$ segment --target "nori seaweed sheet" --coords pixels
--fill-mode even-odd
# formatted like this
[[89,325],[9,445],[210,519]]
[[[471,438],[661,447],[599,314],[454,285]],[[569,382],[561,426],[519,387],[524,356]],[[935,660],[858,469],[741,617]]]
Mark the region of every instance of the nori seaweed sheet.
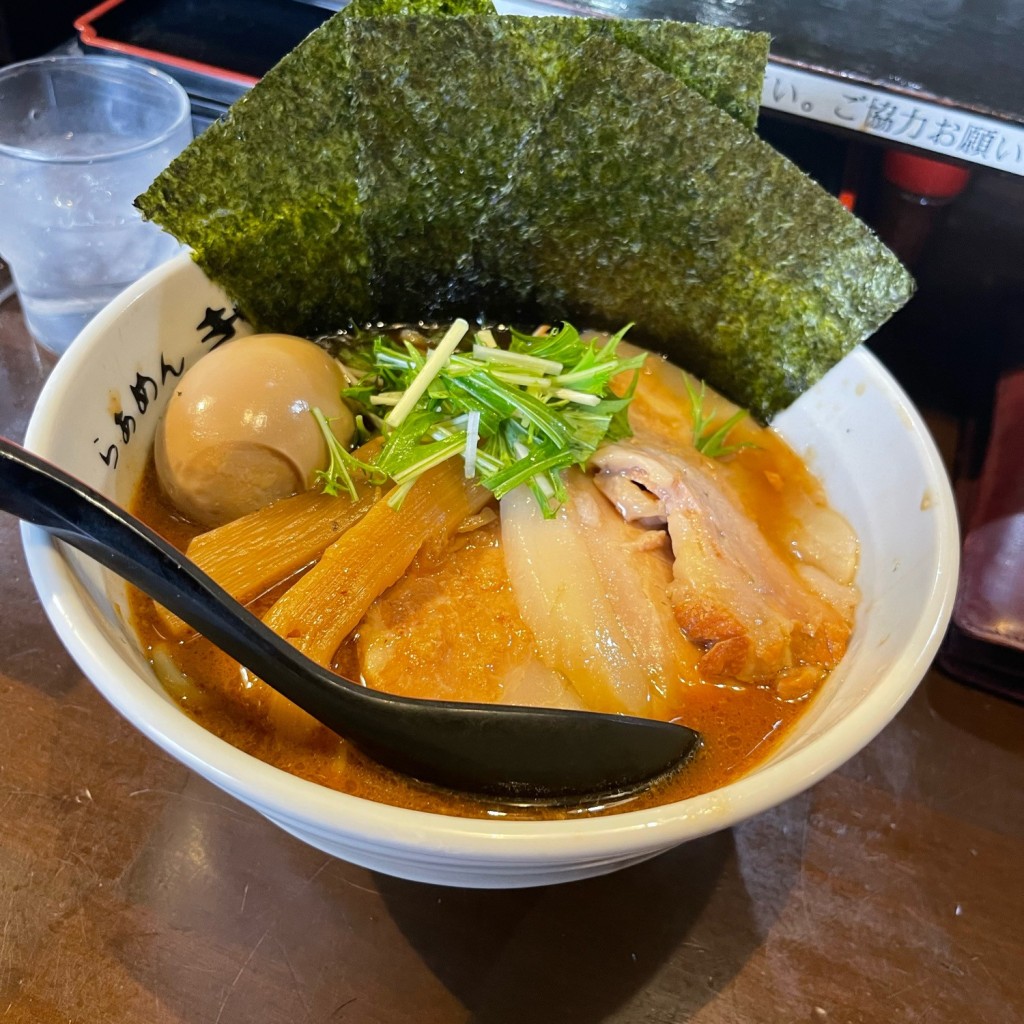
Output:
[[[193,247],[203,269],[229,292],[255,327],[311,335],[368,319],[479,312],[508,319],[529,310],[612,326],[636,319],[640,336],[666,350],[764,420],[791,401],[905,301],[913,285],[898,263],[855,218],[751,133],[768,37],[672,22],[627,22],[447,14],[491,9],[481,0],[358,0],[319,29],[178,158],[137,202],[144,213]],[[364,12],[424,10],[446,15],[364,18]]]
[[632,52],[602,37],[585,42],[550,114],[519,151],[506,192],[488,213],[491,263],[505,281],[529,282],[540,309],[582,323],[615,327],[636,320],[635,340],[650,343],[765,421],[794,400],[855,345],[872,334],[912,293],[914,281],[867,227],[781,155],[701,97]]
[[519,48],[519,40],[503,31],[503,19],[491,17],[360,19],[351,23],[349,43],[359,58],[352,77],[352,120],[359,140],[359,194],[364,226],[370,245],[375,315],[388,320],[415,320],[436,315],[477,314],[483,297],[463,289],[463,282],[475,282],[472,232],[489,202],[506,182],[508,165],[520,140],[545,109],[550,94],[532,62]]
[[233,297],[244,317],[258,329],[284,331],[310,336],[369,318],[375,310],[370,294],[370,254],[358,200],[356,156],[358,142],[351,129],[348,25],[372,8],[377,10],[476,13],[494,10],[488,0],[356,0],[317,29],[176,158],[136,202],[140,211],[193,249],[195,261]]
[[768,36],[666,21],[621,22],[574,18],[501,17],[360,19],[352,24],[348,41],[359,62],[353,71],[352,111],[359,148],[359,198],[372,256],[374,315],[393,320],[461,314],[473,317],[485,309],[505,307],[500,281],[484,276],[477,268],[480,243],[475,233],[489,205],[508,181],[509,163],[524,136],[544,113],[558,85],[562,69],[585,39],[602,35],[621,42],[696,89],[745,124],[753,125],[767,53]]
[[141,212],[193,248],[196,261],[237,303],[244,317],[259,329],[304,333],[331,329],[350,318],[361,319],[371,312],[368,290],[369,252],[358,208],[356,180],[356,141],[351,131],[347,90],[348,50],[344,43],[346,20],[335,16],[318,28],[176,158],[136,202]]
[[489,0],[356,0],[310,36],[174,162],[136,202],[142,212],[193,248],[198,264],[234,298],[245,317],[259,328],[312,334],[355,321],[481,310],[485,278],[474,269],[477,247],[473,232],[486,206],[507,182],[507,164],[517,144],[548,102],[568,53],[591,34],[608,34],[623,40],[750,123],[756,114],[756,84],[763,72],[768,37],[725,29],[668,22],[617,22],[562,18],[497,18]]
[[587,39],[597,36],[610,38],[648,60],[657,67],[675,77],[751,129],[756,125],[770,40],[766,33],[742,31],[726,27],[664,20],[612,20],[563,17],[526,18],[510,16],[502,19],[508,31],[520,34],[538,69],[552,86],[556,83],[566,62]]

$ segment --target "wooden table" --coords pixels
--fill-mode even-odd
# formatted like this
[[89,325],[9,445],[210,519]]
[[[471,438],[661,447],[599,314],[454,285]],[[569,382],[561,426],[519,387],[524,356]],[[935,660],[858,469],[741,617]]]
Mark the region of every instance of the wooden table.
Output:
[[[333,859],[288,836],[161,753],[106,705],[64,652],[43,615],[27,575],[16,522],[0,514],[0,1024],[189,1024],[517,1022],[524,1024],[615,1022],[730,1024],[955,1024],[1024,1022],[1024,708],[967,689],[932,670],[900,716],[866,750],[813,789],[769,813],[615,875],[560,887],[504,892],[455,890],[396,880]],[[0,433],[19,439],[52,360],[38,354],[12,298],[0,306]]]

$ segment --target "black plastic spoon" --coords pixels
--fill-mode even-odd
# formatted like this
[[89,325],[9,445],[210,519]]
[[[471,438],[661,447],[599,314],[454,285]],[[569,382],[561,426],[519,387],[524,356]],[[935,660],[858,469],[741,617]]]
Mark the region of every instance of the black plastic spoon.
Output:
[[301,708],[383,764],[421,780],[445,787],[530,801],[629,792],[680,764],[699,744],[699,734],[683,726],[623,716],[549,709],[403,698],[364,687],[322,668],[272,631],[151,529],[91,488],[9,440],[0,437],[0,509],[39,526],[93,558],[158,601]]

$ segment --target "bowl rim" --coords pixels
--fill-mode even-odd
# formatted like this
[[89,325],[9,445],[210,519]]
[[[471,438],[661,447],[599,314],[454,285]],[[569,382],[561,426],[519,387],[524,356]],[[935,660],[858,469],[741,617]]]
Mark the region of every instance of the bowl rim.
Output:
[[[910,698],[935,656],[951,615],[959,564],[959,528],[948,474],[924,420],[898,383],[873,354],[861,345],[846,358],[858,362],[892,401],[909,428],[932,494],[938,495],[936,571],[908,643],[882,673],[879,683],[845,716],[840,726],[812,738],[783,761],[765,765],[718,790],[643,810],[557,820],[509,820],[498,817],[470,818],[396,807],[339,792],[273,767],[210,733],[146,683],[118,657],[104,658],[116,650],[75,597],[73,575],[59,544],[40,528],[22,523],[22,539],[30,574],[44,609],[61,641],[88,679],[119,712],[163,750],[277,823],[329,831],[331,836],[361,840],[409,854],[458,856],[463,862],[500,860],[504,865],[549,863],[561,852],[565,860],[638,854],[667,847],[735,824],[794,797],[839,767],[876,737]],[[129,306],[192,263],[189,253],[181,253],[148,273],[97,315],[59,361],[42,390],[28,425],[25,445],[45,457],[56,429],[43,413],[81,372],[95,347]]]

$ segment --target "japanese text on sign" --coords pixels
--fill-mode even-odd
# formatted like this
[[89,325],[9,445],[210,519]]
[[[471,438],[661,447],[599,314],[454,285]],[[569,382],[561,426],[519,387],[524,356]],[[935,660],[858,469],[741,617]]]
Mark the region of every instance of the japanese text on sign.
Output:
[[979,115],[908,97],[888,93],[848,81],[790,68],[770,62],[762,91],[762,106],[911,146],[940,156],[974,163],[1024,176],[1024,128]]

